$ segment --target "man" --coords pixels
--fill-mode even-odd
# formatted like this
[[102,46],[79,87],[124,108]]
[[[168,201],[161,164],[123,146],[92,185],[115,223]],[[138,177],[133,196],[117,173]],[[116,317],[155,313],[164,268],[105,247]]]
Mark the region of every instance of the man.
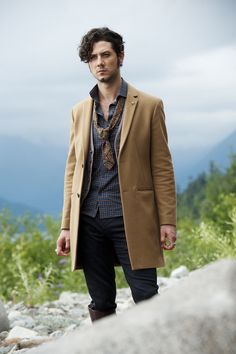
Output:
[[97,85],[91,90],[89,98],[77,104],[72,111],[70,144],[65,173],[64,196],[64,203],[61,230],[57,243],[57,255],[66,256],[71,252],[72,270],[83,268],[89,293],[92,300],[88,307],[92,321],[114,313],[116,308],[116,290],[114,264],[121,264],[135,303],[149,298],[158,293],[156,267],[164,266],[163,249],[170,250],[174,248],[176,239],[176,202],[174,176],[171,158],[167,143],[167,138],[162,101],[139,91],[124,81],[121,77],[120,71],[124,58],[124,42],[119,34],[107,28],[96,28],[89,31],[82,39],[79,49],[79,55],[82,61],[87,63],[92,74],[97,81]]

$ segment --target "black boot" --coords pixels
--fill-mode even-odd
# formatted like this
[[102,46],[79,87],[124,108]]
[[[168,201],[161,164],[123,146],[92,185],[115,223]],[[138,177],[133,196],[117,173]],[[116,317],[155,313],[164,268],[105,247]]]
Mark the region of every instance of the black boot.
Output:
[[96,321],[102,318],[116,313],[116,311],[117,310],[113,309],[102,311],[96,310],[91,307],[91,305],[88,305],[88,308],[90,316],[92,322]]

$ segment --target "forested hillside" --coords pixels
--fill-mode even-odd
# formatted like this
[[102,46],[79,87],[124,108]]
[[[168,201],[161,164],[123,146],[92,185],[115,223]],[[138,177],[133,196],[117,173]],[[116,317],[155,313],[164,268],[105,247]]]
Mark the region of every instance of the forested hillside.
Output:
[[231,165],[225,170],[218,168],[216,164],[211,163],[208,174],[205,172],[199,175],[195,180],[191,181],[183,192],[178,194],[178,220],[189,218],[195,222],[206,220],[209,220],[223,223],[229,220],[229,212],[233,206],[236,207],[235,193],[236,195],[236,155],[231,155]]

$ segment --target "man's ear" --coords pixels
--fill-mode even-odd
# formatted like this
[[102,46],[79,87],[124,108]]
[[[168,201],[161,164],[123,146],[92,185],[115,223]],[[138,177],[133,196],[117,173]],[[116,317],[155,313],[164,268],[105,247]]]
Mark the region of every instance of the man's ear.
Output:
[[118,59],[118,63],[120,67],[123,65],[124,57],[124,52],[123,52],[119,54]]

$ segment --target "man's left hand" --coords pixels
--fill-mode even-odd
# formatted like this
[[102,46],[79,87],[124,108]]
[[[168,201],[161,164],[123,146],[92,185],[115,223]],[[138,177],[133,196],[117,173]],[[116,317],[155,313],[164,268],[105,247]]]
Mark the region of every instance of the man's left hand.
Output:
[[161,247],[165,250],[170,250],[174,249],[176,240],[176,227],[173,225],[161,225],[160,231],[161,233]]

